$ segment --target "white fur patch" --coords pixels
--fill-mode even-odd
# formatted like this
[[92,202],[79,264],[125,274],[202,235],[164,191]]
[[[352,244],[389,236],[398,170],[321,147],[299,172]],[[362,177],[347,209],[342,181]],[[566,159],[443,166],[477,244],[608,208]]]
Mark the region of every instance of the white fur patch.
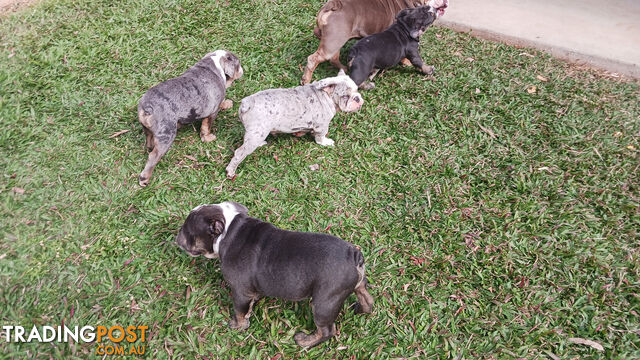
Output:
[[219,246],[225,237],[228,229],[230,225],[234,219],[239,213],[236,209],[234,205],[228,202],[224,202],[217,205],[223,210],[223,215],[225,219],[225,228],[222,234],[218,237],[217,241],[213,245],[213,249],[216,256],[219,252]]
[[196,211],[197,211],[203,207],[205,206],[209,206],[209,204],[201,204],[203,205],[199,205],[192,209],[191,212]]
[[359,280],[354,289],[360,286],[362,283],[364,279],[365,275],[365,264],[362,264],[364,265],[360,268],[361,267],[357,267],[358,277],[359,275]]
[[227,80],[223,69],[220,63],[220,58],[221,58],[227,55],[227,52],[223,50],[216,50],[211,57],[216,67],[219,71],[221,75],[223,80]]
[[343,72],[337,76],[323,79],[310,84],[318,89],[321,89],[328,86],[340,84],[344,84],[353,91],[357,91],[357,86],[350,77],[346,75]]

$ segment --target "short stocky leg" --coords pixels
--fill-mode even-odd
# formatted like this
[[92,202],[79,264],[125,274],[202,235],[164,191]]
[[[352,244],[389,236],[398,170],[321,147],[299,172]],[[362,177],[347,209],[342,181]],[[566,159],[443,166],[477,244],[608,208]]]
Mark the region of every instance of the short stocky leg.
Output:
[[235,172],[239,164],[250,154],[256,150],[260,146],[266,145],[265,139],[266,135],[263,137],[249,137],[245,134],[244,144],[235,151],[232,159],[226,168],[227,177],[231,178],[235,176]]
[[148,152],[152,151],[154,147],[153,140],[153,134],[150,130],[143,126],[143,130],[146,136],[146,140],[145,145]]
[[210,133],[210,130],[212,121],[212,117],[207,117],[202,120],[202,122],[200,130],[200,137],[203,142],[210,142],[216,139],[215,135]]
[[219,105],[220,110],[226,110],[232,107],[233,105],[233,104],[232,100],[228,99],[226,99]]
[[334,140],[331,139],[326,137],[326,132],[323,133],[325,134],[314,133],[315,142],[320,145],[323,146],[334,146]]
[[147,186],[151,177],[155,167],[161,158],[165,155],[175,138],[177,129],[174,123],[158,135],[153,137],[153,149],[149,154],[145,167],[139,176],[139,185],[143,187]]
[[328,60],[335,66],[346,71],[346,67],[339,62],[339,55],[341,47],[348,41],[351,36],[351,29],[346,25],[336,24],[335,26],[329,27],[325,27],[322,31],[322,35],[318,49],[307,58],[307,64],[304,70],[301,82],[303,85],[311,82],[313,73],[319,64]]
[[337,294],[333,293],[329,296],[312,296],[312,305],[314,320],[316,327],[316,331],[311,334],[306,334],[302,332],[295,334],[294,339],[299,346],[306,347],[312,347],[317,345],[322,342],[327,340],[334,336],[336,332],[336,328],[334,323],[343,304],[348,294]]
[[339,59],[340,55],[340,51],[338,50],[331,58],[329,61],[335,67],[346,72],[347,71],[347,67],[342,64]]
[[234,290],[232,294],[233,299],[234,309],[234,315],[229,323],[230,328],[241,331],[245,330],[249,327],[250,323],[249,318],[250,313],[250,309],[253,299],[236,292]]
[[322,146],[331,146],[335,145],[333,140],[326,137],[326,136],[328,132],[328,124],[326,127],[318,128],[313,130],[312,134],[314,137],[316,143]]
[[366,289],[366,281],[362,281],[355,289],[355,293],[358,301],[359,307],[359,312],[366,313],[371,313],[373,305],[374,300],[373,298]]

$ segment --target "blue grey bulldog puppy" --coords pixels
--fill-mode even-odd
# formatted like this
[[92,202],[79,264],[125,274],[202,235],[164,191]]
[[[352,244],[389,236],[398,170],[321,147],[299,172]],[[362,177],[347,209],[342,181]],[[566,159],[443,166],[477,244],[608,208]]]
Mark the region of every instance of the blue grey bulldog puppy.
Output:
[[227,177],[233,178],[238,165],[250,154],[259,147],[266,144],[265,140],[269,134],[280,133],[292,133],[298,135],[310,132],[318,144],[324,146],[333,146],[334,141],[326,137],[330,122],[337,111],[354,112],[360,109],[364,102],[362,96],[358,93],[356,84],[341,70],[337,76],[323,79],[313,83],[293,88],[264,90],[243,99],[238,111],[239,119],[245,127],[244,143],[235,152],[233,157],[226,169]]
[[218,50],[208,54],[181,75],[175,78],[163,82],[149,89],[142,97],[138,105],[138,118],[146,135],[146,148],[150,153],[144,169],[139,176],[139,183],[142,187],[147,186],[151,177],[155,166],[168,150],[175,138],[178,127],[203,119],[200,130],[200,137],[203,142],[209,142],[215,140],[216,136],[210,133],[211,124],[219,110],[229,109],[233,104],[231,100],[225,100],[226,90],[232,83],[244,74],[239,60],[233,53],[223,50]]

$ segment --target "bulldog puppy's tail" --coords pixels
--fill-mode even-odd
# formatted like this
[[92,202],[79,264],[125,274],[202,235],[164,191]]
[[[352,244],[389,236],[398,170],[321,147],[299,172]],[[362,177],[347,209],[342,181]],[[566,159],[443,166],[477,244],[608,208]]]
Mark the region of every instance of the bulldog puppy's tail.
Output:
[[241,103],[238,110],[238,120],[242,122],[243,116],[249,111],[250,111],[253,106],[253,101],[254,100],[249,97],[242,99]]

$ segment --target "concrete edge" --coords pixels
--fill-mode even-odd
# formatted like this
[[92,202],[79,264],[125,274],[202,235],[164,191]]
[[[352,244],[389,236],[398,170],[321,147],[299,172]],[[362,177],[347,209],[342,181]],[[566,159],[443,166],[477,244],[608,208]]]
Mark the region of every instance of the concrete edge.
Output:
[[451,29],[457,32],[468,33],[472,36],[492,41],[505,43],[510,45],[534,48],[547,52],[553,56],[569,62],[581,65],[586,65],[603,70],[624,75],[636,79],[640,79],[640,66],[633,64],[576,52],[566,48],[550,45],[535,41],[529,40],[507,35],[490,30],[481,28],[473,28],[468,25],[456,22],[444,20],[439,20],[437,26]]

